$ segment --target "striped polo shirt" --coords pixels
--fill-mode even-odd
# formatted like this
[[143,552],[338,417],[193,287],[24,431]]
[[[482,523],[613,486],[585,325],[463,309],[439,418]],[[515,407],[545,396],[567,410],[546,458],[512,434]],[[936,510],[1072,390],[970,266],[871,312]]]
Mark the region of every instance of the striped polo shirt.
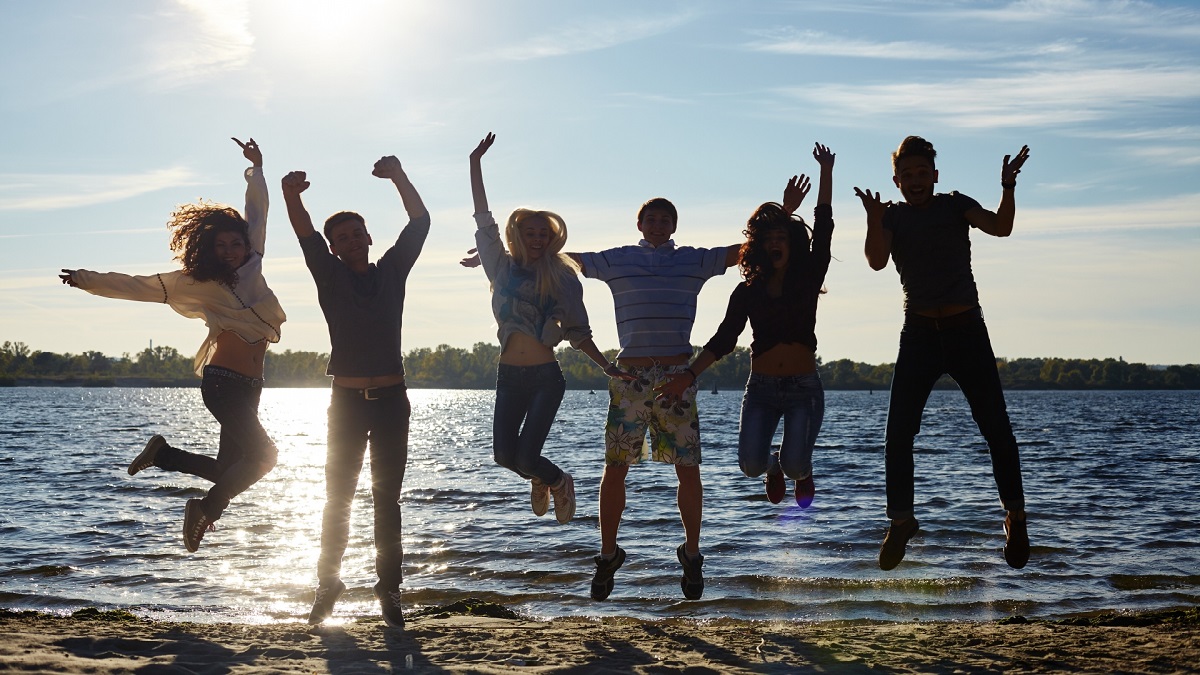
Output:
[[618,357],[661,357],[692,353],[690,334],[695,319],[698,294],[706,280],[725,273],[728,247],[711,248],[675,247],[673,240],[655,248],[643,239],[637,246],[625,246],[598,252],[578,254],[583,265],[585,276],[603,281],[608,285],[613,295],[620,346]]

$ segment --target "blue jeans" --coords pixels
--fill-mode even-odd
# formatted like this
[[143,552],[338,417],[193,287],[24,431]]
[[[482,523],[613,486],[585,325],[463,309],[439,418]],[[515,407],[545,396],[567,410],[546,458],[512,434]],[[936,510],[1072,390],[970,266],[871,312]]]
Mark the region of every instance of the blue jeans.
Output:
[[405,384],[362,390],[333,386],[328,414],[327,458],[325,467],[326,499],[323,515],[320,555],[318,561],[318,581],[323,585],[329,585],[339,578],[342,558],[348,543],[351,509],[369,439],[377,574],[382,588],[394,589],[403,581],[402,513],[400,503],[403,479],[406,470],[411,409]]
[[748,476],[756,477],[771,469],[771,447],[773,438],[781,418],[785,424],[779,456],[780,467],[788,477],[798,480],[809,477],[812,473],[812,453],[823,419],[825,403],[823,389],[818,373],[794,376],[769,376],[752,373],[747,382],[741,410],[738,456],[741,470]]
[[957,383],[968,401],[973,417],[988,445],[994,475],[1002,505],[1007,510],[1024,509],[1024,499],[1018,449],[1008,415],[994,355],[981,311],[977,309],[943,319],[933,319],[911,314],[907,316],[900,338],[900,346],[891,386],[885,450],[887,512],[888,518],[901,519],[914,515],[914,438],[919,432],[923,410],[934,384],[944,374],[949,374]]
[[232,499],[250,487],[275,467],[278,451],[259,421],[258,412],[263,380],[249,377],[218,366],[205,366],[201,388],[204,404],[221,426],[218,454],[215,458],[182,450],[168,445],[158,450],[154,465],[165,470],[190,474],[215,483],[199,505],[211,521],[218,520]]
[[498,365],[496,395],[493,426],[493,444],[494,458],[497,464],[515,472],[526,479],[537,478],[547,485],[556,484],[563,474],[562,470],[542,455],[543,447],[565,392],[565,380],[558,362],[550,362],[533,366]]

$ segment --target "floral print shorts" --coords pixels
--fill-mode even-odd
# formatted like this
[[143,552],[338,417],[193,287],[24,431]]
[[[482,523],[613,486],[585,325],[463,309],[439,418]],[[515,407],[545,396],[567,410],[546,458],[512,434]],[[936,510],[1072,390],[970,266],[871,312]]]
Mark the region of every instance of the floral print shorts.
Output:
[[[610,403],[605,432],[606,465],[631,465],[639,462],[648,455],[655,461],[684,466],[698,466],[701,462],[695,382],[685,391],[681,400],[672,402],[656,401],[656,387],[667,381],[666,374],[684,372],[687,365],[669,366],[656,365],[647,367],[632,367],[625,369],[640,379],[630,381],[612,379],[609,383]],[[645,441],[649,430],[649,444]]]

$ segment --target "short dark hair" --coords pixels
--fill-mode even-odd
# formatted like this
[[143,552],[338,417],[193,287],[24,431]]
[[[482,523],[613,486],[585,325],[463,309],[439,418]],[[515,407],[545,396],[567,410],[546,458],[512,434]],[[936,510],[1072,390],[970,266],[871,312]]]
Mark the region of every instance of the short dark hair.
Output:
[[893,169],[895,172],[896,167],[901,159],[911,156],[923,157],[929,161],[931,167],[936,169],[935,159],[937,154],[932,144],[925,139],[919,136],[908,136],[901,143],[895,152],[892,153],[892,159]]
[[666,211],[671,215],[673,222],[677,224],[678,218],[676,207],[668,200],[664,198],[658,197],[649,200],[642,205],[638,213],[637,222],[641,224],[644,213],[648,210],[662,210]]
[[334,227],[344,222],[351,220],[356,220],[365,226],[365,220],[360,214],[350,211],[342,211],[332,215],[326,219],[323,228],[323,233],[327,240],[331,237],[331,232]]

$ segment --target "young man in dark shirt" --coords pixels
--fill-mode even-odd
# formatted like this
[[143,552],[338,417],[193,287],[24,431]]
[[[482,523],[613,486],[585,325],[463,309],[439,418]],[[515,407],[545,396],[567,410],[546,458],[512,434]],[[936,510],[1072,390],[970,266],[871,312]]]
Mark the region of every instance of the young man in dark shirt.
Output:
[[331,615],[334,604],[346,587],[340,579],[341,560],[348,541],[351,506],[369,438],[370,442],[376,569],[379,581],[374,588],[385,622],[394,628],[403,626],[399,586],[403,580],[400,495],[406,466],[410,408],[404,376],[401,343],[402,316],[406,281],[429,233],[429,214],[396,157],[388,156],[376,162],[372,175],[393,181],[410,219],[393,246],[373,265],[367,258],[372,239],[360,214],[340,211],[325,221],[323,238],[316,230],[300,196],[309,186],[304,172],[292,172],[283,178],[283,191],[290,220],[318,289],[318,298],[330,332],[331,350],[327,373],[333,377],[328,423],[326,490],[316,596],[308,623],[319,624]]
[[1006,534],[1005,559],[1012,568],[1024,568],[1030,554],[1018,448],[1008,416],[995,359],[980,306],[971,268],[969,230],[973,227],[991,236],[1006,237],[1013,231],[1016,177],[1030,153],[1024,145],[1015,158],[1005,155],[1001,174],[1002,198],[995,213],[961,193],[934,194],[938,176],[933,145],[918,136],[908,136],[893,154],[894,182],[904,198],[903,203],[882,202],[879,194],[854,188],[867,213],[866,256],[872,269],[883,270],[891,257],[900,276],[905,296],[905,320],[892,382],[885,444],[887,515],[892,521],[880,549],[879,566],[890,571],[902,560],[908,540],[919,530],[914,513],[914,472],[913,445],[929,393],[942,374],[949,374],[958,384],[989,447],[993,471],[1002,505],[1007,512],[1004,527]]

